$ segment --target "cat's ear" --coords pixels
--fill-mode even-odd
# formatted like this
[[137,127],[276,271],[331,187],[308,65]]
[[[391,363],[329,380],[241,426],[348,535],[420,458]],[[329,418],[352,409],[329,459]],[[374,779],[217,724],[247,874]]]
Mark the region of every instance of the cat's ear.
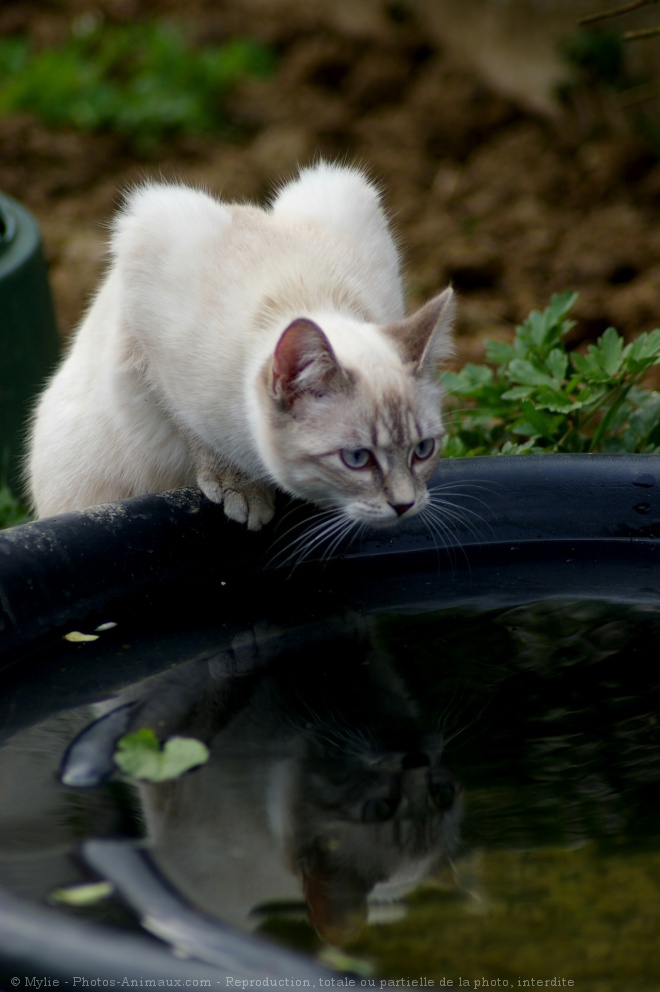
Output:
[[339,387],[345,375],[325,334],[317,324],[305,318],[301,318],[292,322],[281,335],[273,355],[271,389],[273,396],[287,408],[291,408],[296,400],[306,394],[321,396]]
[[452,326],[455,313],[455,300],[452,288],[448,286],[444,291],[429,301],[416,312],[403,320],[384,326],[384,332],[395,342],[405,361],[413,366],[416,374],[430,373],[434,374],[438,364],[450,357],[453,353]]

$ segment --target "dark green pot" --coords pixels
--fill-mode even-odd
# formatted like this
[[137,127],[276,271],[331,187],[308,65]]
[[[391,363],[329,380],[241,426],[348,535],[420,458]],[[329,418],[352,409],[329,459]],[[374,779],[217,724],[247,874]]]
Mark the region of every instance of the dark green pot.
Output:
[[54,364],[58,354],[58,335],[39,229],[35,219],[22,205],[0,192],[0,483],[8,483],[15,492],[21,491],[20,472],[27,418],[35,396]]

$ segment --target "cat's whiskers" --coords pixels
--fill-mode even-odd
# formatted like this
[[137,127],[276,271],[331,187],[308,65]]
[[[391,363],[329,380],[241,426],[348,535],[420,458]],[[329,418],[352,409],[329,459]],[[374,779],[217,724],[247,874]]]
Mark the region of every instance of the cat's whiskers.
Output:
[[340,751],[343,755],[358,758],[362,758],[375,748],[377,743],[372,736],[359,727],[348,725],[339,718],[336,723],[326,719],[308,728],[306,733],[309,740],[315,743],[324,743]]
[[345,715],[338,709],[325,708],[322,716],[311,704],[308,699],[298,694],[298,701],[307,718],[302,733],[308,742],[319,745],[323,743],[332,748],[336,748],[344,755],[361,758],[370,751],[378,747],[378,741],[371,729],[346,723]]
[[455,691],[452,697],[452,706],[443,713],[444,725],[441,729],[443,738],[443,748],[445,748],[452,742],[469,731],[474,731],[469,737],[463,739],[464,746],[475,738],[474,728],[478,726],[492,698],[490,693],[479,707],[475,709],[474,699],[466,699],[463,708],[463,714],[469,713],[469,716],[458,725],[458,721],[454,721],[457,726],[455,730],[447,731],[448,716],[456,714],[461,715],[460,700],[456,699]]
[[321,508],[318,513],[295,524],[282,535],[273,547],[297,531],[303,531],[296,535],[279,551],[274,556],[270,563],[279,565],[298,564],[311,556],[313,552],[322,549],[321,560],[327,560],[332,557],[340,545],[359,524],[337,509],[336,504],[329,502],[328,509]]
[[446,511],[439,508],[429,503],[419,515],[433,538],[436,551],[444,550],[450,559],[453,569],[456,564],[455,548],[459,548],[467,563],[467,554],[458,540],[456,529],[449,524]]
[[[270,564],[286,564],[295,557],[295,551],[288,556],[283,558],[291,548],[295,548],[302,539],[310,530],[314,530],[323,522],[333,518],[336,513],[336,506],[331,500],[327,500],[327,508],[321,503],[317,504],[319,510],[310,517],[306,513],[302,520],[297,520],[289,527],[278,535],[272,546],[274,550],[292,535],[296,535],[291,540],[275,553]],[[278,528],[288,518],[305,511],[301,506],[294,505],[278,520]]]
[[441,697],[442,703],[435,721],[435,726],[442,739],[443,750],[473,722],[471,713],[465,718],[467,706],[465,687],[452,682],[450,692],[448,688],[446,700],[444,690]]
[[[337,547],[354,526],[354,522],[348,519],[341,514],[331,516],[327,521],[322,521],[302,534],[300,540],[298,562],[310,557],[314,551],[321,549],[321,560],[328,560]],[[288,560],[292,560],[293,554]]]
[[[432,500],[441,495],[445,496],[454,495],[464,500],[470,500],[481,505],[487,511],[492,510],[492,503],[476,493],[480,492],[491,497],[497,496],[498,484],[492,482],[486,483],[475,481],[466,482],[462,480],[446,480],[428,490]],[[465,490],[466,484],[470,490]],[[482,521],[486,522],[482,516]]]
[[355,530],[352,538],[357,538],[364,530],[366,525],[363,523],[344,516],[343,521],[345,525],[343,529],[339,528],[333,540],[325,550],[324,555],[326,559],[332,558],[338,548],[344,540],[348,538],[352,531]]
[[457,505],[452,499],[439,497],[431,502],[429,507],[431,514],[438,518],[443,517],[455,523],[457,527],[461,527],[479,544],[483,538],[483,533],[480,526],[486,523],[485,518],[480,514],[462,505]]
[[[440,539],[441,545],[455,564],[455,550],[459,549],[469,566],[467,553],[460,539],[461,530],[466,531],[478,545],[482,542],[484,528],[492,533],[492,528],[485,515],[464,504],[466,500],[474,501],[488,510],[489,504],[478,495],[464,490],[464,484],[448,481],[439,484],[429,491],[429,501],[420,516],[434,537]],[[481,489],[492,494],[492,487],[474,483],[470,488]]]
[[481,663],[478,659],[474,663],[473,675],[466,681],[465,673],[459,678],[455,676],[449,679],[443,685],[438,703],[438,710],[435,725],[442,739],[443,750],[458,737],[462,737],[464,745],[482,734],[477,728],[482,722],[482,718],[494,698],[491,688],[511,675],[500,671],[494,673],[493,668]]

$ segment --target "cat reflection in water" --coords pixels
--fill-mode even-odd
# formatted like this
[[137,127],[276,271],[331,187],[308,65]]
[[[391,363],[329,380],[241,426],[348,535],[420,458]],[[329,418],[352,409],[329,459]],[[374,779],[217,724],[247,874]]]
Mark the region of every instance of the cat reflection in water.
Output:
[[273,517],[276,490],[317,504],[320,512],[307,544],[336,539],[362,525],[386,526],[422,512],[430,528],[442,530],[443,503],[430,498],[427,486],[439,458],[443,429],[437,367],[451,352],[452,291],[448,288],[411,316],[405,316],[398,253],[375,185],[358,169],[320,162],[281,187],[268,208],[226,203],[183,185],[150,182],[133,190],[113,227],[111,267],[63,362],[40,399],[33,420],[27,473],[34,511],[41,517],[123,498],[197,483],[210,499],[223,505],[227,517],[258,530]]
[[259,918],[259,908],[271,903],[306,904],[309,918],[325,941],[341,944],[354,935],[367,918],[369,907],[393,903],[446,863],[457,847],[462,805],[459,785],[443,761],[441,737],[422,728],[417,709],[390,663],[358,638],[310,642],[276,664],[250,674],[227,676],[225,663],[187,665],[140,687],[132,725],[153,725],[163,737],[181,733],[206,740],[211,752],[208,764],[170,783],[138,786],[153,854],[165,874],[195,903],[231,923],[244,926]]

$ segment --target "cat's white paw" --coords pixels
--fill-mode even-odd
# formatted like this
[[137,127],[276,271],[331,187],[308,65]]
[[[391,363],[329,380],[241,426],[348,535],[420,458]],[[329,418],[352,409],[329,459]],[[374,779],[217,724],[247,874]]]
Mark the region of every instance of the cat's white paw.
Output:
[[240,523],[246,523],[249,530],[257,531],[272,519],[275,511],[274,504],[274,496],[271,490],[266,487],[253,483],[247,483],[240,489],[226,488],[224,498],[224,509],[227,517]]
[[221,475],[216,471],[199,471],[197,483],[207,497],[212,501],[223,505],[225,515],[231,520],[246,525],[249,530],[259,530],[274,517],[274,493],[270,488],[262,484],[249,481],[232,470],[225,472]]

